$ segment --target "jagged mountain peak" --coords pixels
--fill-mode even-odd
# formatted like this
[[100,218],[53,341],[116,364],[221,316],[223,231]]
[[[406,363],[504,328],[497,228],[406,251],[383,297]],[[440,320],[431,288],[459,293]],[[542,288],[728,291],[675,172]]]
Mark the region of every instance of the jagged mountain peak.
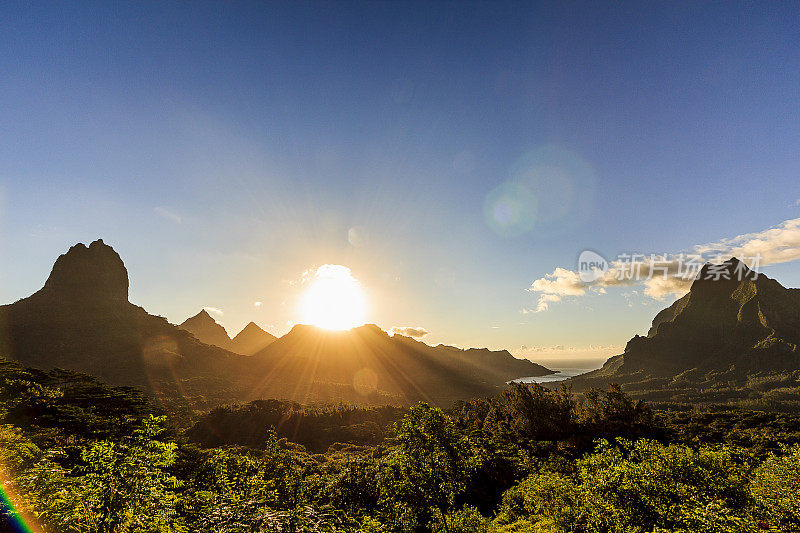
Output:
[[250,321],[237,335],[237,337],[242,334],[248,332],[261,332],[265,333],[267,332],[255,323],[256,322]]
[[[708,262],[704,264],[692,285],[692,290],[710,286],[719,287],[723,285],[745,281],[755,281],[760,277],[758,273],[752,270],[742,261],[735,257],[731,258],[721,263],[716,263]],[[729,282],[722,284],[714,282]]]
[[104,243],[101,238],[87,246],[82,243],[75,244],[64,254],[58,257],[42,290],[47,293],[56,293],[68,298],[72,297],[127,301],[129,285],[128,272],[119,254],[110,246]]
[[627,344],[623,353],[608,360],[602,369],[573,380],[578,386],[588,386],[592,383],[615,382],[644,389],[668,390],[692,387],[704,388],[736,382],[745,383],[750,376],[766,374],[788,374],[800,367],[800,290],[785,288],[775,280],[751,270],[735,257],[723,263],[705,266],[687,294],[656,315],[647,336],[634,336]]
[[[763,292],[769,294],[768,301],[776,297],[783,301],[787,290],[776,281],[751,269],[742,261],[735,257],[721,263],[706,263],[700,271],[691,286],[689,292],[655,316],[647,336],[651,338],[657,334],[661,325],[667,323],[673,324],[681,322],[706,326],[727,324],[730,328],[735,323],[755,319],[751,316],[753,311],[758,311],[761,307],[755,304],[762,301]],[[704,333],[701,326],[694,331],[699,335]]]
[[163,399],[167,397],[182,402],[174,393],[177,382],[182,394],[201,394],[209,398],[219,395],[229,401],[235,399],[232,392],[237,379],[245,374],[244,358],[200,342],[190,334],[168,323],[164,318],[151,315],[128,301],[128,273],[121,258],[113,248],[99,239],[87,245],[79,243],[57,258],[44,287],[30,296],[0,307],[0,324],[4,333],[0,337],[0,355],[40,369],[60,368],[89,373],[115,384],[138,387]]
[[199,313],[187,319],[183,324],[189,323],[218,324],[216,321],[206,310],[207,309],[202,309]]

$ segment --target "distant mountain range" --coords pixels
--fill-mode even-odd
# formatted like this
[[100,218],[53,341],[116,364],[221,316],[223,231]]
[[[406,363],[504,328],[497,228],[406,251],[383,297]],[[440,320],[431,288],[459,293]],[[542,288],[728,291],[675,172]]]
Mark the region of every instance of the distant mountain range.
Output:
[[253,322],[248,323],[232,340],[228,335],[226,330],[212,318],[204,308],[196,315],[183,322],[179,327],[191,333],[200,341],[209,344],[243,355],[251,355],[261,350],[276,340],[275,336],[265,331]]
[[404,336],[391,336],[373,325],[333,333],[309,326],[297,326],[278,340],[251,323],[232,339],[204,310],[178,327],[128,302],[128,273],[119,255],[100,239],[87,246],[78,243],[58,258],[43,288],[29,297],[0,307],[0,356],[42,369],[63,368],[92,374],[112,384],[134,386],[161,400],[170,412],[184,411],[235,401],[272,397],[309,403],[335,401],[406,404],[425,399],[443,406],[459,399],[498,393],[509,379],[550,374],[550,370],[529,361],[514,358],[507,351],[465,350],[444,346],[432,347]]
[[581,390],[591,387],[602,387],[612,382],[620,383],[630,393],[655,400],[728,402],[733,401],[756,401],[764,404],[781,401],[799,401],[800,355],[800,289],[788,289],[769,277],[752,272],[735,257],[719,266],[705,265],[687,294],[656,315],[646,337],[636,336],[629,341],[623,353],[609,359],[600,370],[569,380],[574,389]]
[[375,325],[366,325],[341,332],[324,330],[311,326],[297,325],[288,333],[253,356],[255,373],[260,378],[252,383],[249,395],[251,399],[269,397],[300,397],[312,402],[327,398],[352,400],[352,391],[361,396],[361,401],[380,404],[393,397],[392,403],[407,403],[423,400],[445,405],[459,399],[494,394],[506,381],[525,376],[540,376],[554,373],[542,366],[527,360],[517,359],[506,350],[471,349],[465,350],[443,345],[433,347],[400,334],[392,336]]

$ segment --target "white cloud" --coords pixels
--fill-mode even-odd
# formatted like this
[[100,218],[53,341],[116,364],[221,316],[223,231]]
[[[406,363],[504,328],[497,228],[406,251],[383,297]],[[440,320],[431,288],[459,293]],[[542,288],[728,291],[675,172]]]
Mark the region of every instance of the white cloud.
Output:
[[541,312],[547,310],[550,303],[554,303],[560,301],[563,297],[570,296],[581,296],[585,294],[587,290],[587,286],[581,282],[578,273],[563,268],[557,267],[552,274],[548,274],[543,278],[535,280],[527,290],[532,292],[536,292],[540,294],[536,310],[525,309],[522,313]]
[[697,253],[743,257],[751,257],[760,256],[760,265],[766,265],[783,263],[800,259],[800,218],[783,221],[785,222],[761,232],[745,234],[717,242],[695,247]]
[[393,335],[397,334],[409,337],[420,338],[428,334],[428,331],[424,328],[420,326],[395,326],[391,328],[390,333]]
[[225,314],[224,313],[221,309],[213,307],[203,307],[203,309],[210,313],[214,314],[218,316],[222,316]]
[[163,206],[158,206],[154,208],[155,212],[162,217],[171,221],[179,224],[182,222],[182,218],[177,214]]
[[535,280],[527,290],[539,294],[536,309],[524,309],[524,313],[540,312],[548,309],[550,305],[566,298],[583,296],[589,293],[603,294],[608,287],[620,286],[643,285],[643,294],[658,301],[669,296],[680,297],[688,291],[699,270],[687,268],[685,258],[694,255],[700,257],[700,262],[718,262],[736,256],[755,269],[762,266],[800,260],[800,218],[785,221],[778,225],[759,232],[744,234],[716,242],[692,246],[690,252],[683,257],[679,254],[629,257],[611,262],[608,270],[594,282],[582,283],[578,272],[558,267],[552,273]]
[[261,301],[257,301],[252,305],[257,308],[261,308],[263,304]]

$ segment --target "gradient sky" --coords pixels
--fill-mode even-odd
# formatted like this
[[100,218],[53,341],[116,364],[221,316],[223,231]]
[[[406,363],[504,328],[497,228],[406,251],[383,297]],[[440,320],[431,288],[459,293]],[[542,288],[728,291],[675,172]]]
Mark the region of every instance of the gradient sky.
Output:
[[[0,7],[0,302],[11,302],[41,287],[55,258],[73,244],[102,238],[120,253],[130,272],[132,301],[177,323],[207,306],[223,311],[218,319],[232,335],[251,320],[280,335],[296,322],[302,272],[325,263],[347,265],[368,292],[370,321],[383,326],[423,326],[427,342],[512,349],[515,353],[545,351],[539,358],[616,353],[633,334],[645,332],[654,314],[675,297],[656,300],[627,288],[562,300],[536,313],[537,296],[525,289],[557,267],[574,269],[579,252],[590,248],[610,258],[624,252],[667,253],[766,229],[800,217],[800,2],[568,3],[222,3],[3,3]],[[800,286],[799,263],[788,261],[763,270],[788,286]],[[541,185],[522,195],[512,183],[521,175],[533,175]],[[502,209],[509,197],[522,208],[520,219]]]

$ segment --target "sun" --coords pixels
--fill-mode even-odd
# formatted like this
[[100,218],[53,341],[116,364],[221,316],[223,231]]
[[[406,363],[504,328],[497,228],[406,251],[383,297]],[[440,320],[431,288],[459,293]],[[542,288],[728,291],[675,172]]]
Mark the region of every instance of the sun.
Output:
[[326,264],[309,271],[305,274],[307,288],[301,298],[300,305],[300,311],[302,322],[330,330],[344,330],[365,324],[366,306],[366,300],[362,286],[352,275],[350,269],[341,265]]

